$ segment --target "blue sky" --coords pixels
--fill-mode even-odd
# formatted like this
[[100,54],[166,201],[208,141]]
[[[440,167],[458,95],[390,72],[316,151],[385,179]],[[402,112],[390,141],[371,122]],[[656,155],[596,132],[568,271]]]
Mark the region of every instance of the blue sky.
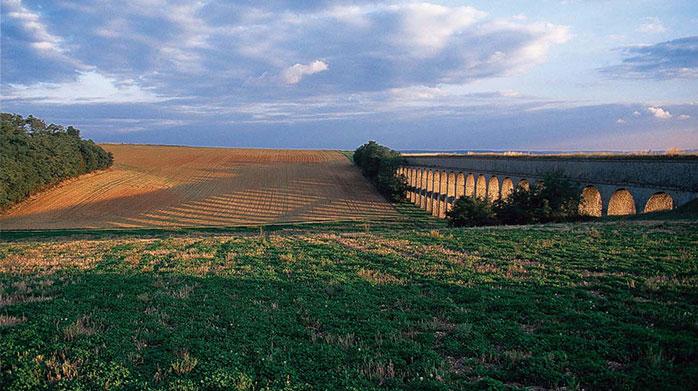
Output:
[[584,0],[396,2],[174,1],[163,0],[101,1],[36,1],[2,0],[1,72],[0,81],[2,111],[35,115],[60,124],[76,126],[95,141],[244,147],[353,148],[371,138],[399,149],[591,150],[698,149],[698,1]]

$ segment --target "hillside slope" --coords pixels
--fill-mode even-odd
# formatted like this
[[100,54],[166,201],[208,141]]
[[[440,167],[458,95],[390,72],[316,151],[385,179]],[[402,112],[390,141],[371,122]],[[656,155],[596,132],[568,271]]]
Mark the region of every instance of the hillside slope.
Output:
[[102,228],[214,226],[228,226],[296,222],[350,220],[375,220],[400,218],[400,214],[378,194],[344,155],[337,151],[237,149],[131,145],[103,145],[114,157],[114,167],[106,171],[72,180],[21,203],[0,218],[0,228],[5,229]]

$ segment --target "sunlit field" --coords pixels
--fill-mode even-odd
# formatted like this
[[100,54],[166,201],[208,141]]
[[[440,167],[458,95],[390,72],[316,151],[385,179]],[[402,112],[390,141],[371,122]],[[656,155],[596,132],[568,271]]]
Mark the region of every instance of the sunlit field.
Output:
[[477,229],[388,229],[369,226],[346,233],[338,227],[234,233],[136,236],[31,237],[0,243],[0,383],[9,389],[63,388],[204,389],[459,389],[475,387],[621,389],[695,389],[698,385],[698,225],[694,222],[622,222]]
[[0,226],[4,229],[107,228],[206,226],[230,226],[275,223],[350,220],[395,220],[401,216],[363,178],[348,158],[338,151],[319,151],[208,148],[130,145],[103,145],[105,149],[114,154],[114,166],[108,170],[95,172],[63,183],[56,188],[40,193],[0,216]]

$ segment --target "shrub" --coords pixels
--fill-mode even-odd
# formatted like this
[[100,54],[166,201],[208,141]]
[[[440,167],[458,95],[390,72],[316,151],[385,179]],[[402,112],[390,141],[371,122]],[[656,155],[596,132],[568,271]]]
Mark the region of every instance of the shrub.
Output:
[[44,188],[54,185],[65,179],[87,173],[94,170],[107,168],[112,164],[113,156],[90,140],[81,140],[79,130],[71,126],[67,128],[53,124],[48,125],[43,121],[32,116],[25,118],[16,114],[0,113],[0,210],[6,209],[13,204]]
[[568,221],[579,219],[578,209],[581,195],[581,190],[559,172],[552,172],[544,175],[542,182],[534,184],[528,190],[518,186],[507,198],[495,201],[493,208],[499,222],[503,224],[525,224]]
[[404,162],[399,152],[378,144],[374,141],[371,141],[361,146],[354,152],[353,157],[354,162],[361,170],[363,175],[369,179],[376,187],[379,192],[392,202],[397,202],[404,199],[407,189],[407,181],[404,175],[397,175],[397,170]]
[[452,226],[469,226],[503,224],[513,225],[569,221],[577,220],[580,216],[578,210],[581,194],[581,190],[559,172],[544,174],[542,183],[533,184],[528,190],[519,186],[506,198],[498,200],[492,203],[486,200],[481,200],[468,197],[462,197],[456,201],[452,210],[447,213],[448,223]]
[[489,201],[471,197],[463,196],[456,200],[451,210],[446,213],[448,224],[455,227],[468,226],[474,226],[491,225],[496,224],[496,216]]

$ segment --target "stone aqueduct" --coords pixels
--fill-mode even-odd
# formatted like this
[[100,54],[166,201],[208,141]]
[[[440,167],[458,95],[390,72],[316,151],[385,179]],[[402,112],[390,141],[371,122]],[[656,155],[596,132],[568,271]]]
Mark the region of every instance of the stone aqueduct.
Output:
[[464,195],[495,200],[507,196],[517,186],[527,187],[541,180],[546,172],[562,172],[566,177],[580,185],[583,200],[580,210],[583,214],[594,216],[611,215],[624,215],[671,209],[698,198],[698,156],[669,156],[613,155],[584,156],[576,155],[526,155],[516,156],[484,155],[405,155],[407,163],[397,171],[406,177],[409,185],[408,196],[409,200],[436,216],[444,217],[456,199]]

